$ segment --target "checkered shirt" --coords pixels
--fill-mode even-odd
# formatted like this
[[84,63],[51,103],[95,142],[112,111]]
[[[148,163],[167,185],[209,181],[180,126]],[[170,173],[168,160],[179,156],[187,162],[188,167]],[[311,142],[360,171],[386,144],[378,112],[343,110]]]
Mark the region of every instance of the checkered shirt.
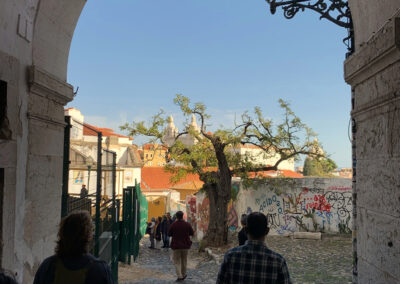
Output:
[[280,255],[268,249],[263,241],[247,240],[245,245],[233,248],[226,253],[217,278],[217,284],[227,283],[238,284],[265,283],[270,284],[274,283],[291,284],[289,273],[285,259]]

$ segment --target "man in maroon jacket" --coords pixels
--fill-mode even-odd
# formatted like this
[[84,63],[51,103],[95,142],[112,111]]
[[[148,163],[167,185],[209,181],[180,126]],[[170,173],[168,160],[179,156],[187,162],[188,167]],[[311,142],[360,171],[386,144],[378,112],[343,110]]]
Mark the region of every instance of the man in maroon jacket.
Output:
[[187,255],[192,243],[189,236],[193,236],[194,232],[190,224],[183,220],[183,212],[179,210],[176,214],[177,220],[171,225],[168,232],[168,236],[172,237],[172,241],[170,247],[173,251],[173,259],[176,271],[178,277],[177,281],[183,281],[187,276],[186,272],[187,264]]

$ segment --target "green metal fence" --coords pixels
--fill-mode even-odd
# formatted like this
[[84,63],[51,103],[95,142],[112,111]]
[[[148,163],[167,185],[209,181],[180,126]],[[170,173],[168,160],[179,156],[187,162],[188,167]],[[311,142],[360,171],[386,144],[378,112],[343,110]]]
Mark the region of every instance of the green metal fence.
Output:
[[147,216],[148,208],[147,201],[141,192],[139,183],[132,187],[128,187],[123,190],[123,199],[122,220],[120,226],[121,235],[120,242],[120,261],[130,264],[132,255],[135,261],[139,252],[139,243],[145,232],[145,228],[147,225]]
[[[85,210],[91,214],[95,228],[95,232],[91,249],[93,255],[107,262],[111,268],[114,282],[118,283],[118,261],[130,264],[132,255],[135,261],[139,252],[139,243],[141,238],[145,233],[148,207],[146,198],[141,194],[140,185],[136,183],[134,187],[128,187],[123,190],[122,202],[116,198],[116,153],[102,148],[102,133],[88,126],[76,121],[72,124],[72,120],[68,115],[65,119],[66,125],[65,129],[62,196],[62,218],[74,211]],[[76,147],[72,150],[70,141],[72,133],[78,133],[86,128],[97,138],[96,158],[91,156],[83,149]],[[87,183],[87,192],[83,194],[76,191],[83,183]]]

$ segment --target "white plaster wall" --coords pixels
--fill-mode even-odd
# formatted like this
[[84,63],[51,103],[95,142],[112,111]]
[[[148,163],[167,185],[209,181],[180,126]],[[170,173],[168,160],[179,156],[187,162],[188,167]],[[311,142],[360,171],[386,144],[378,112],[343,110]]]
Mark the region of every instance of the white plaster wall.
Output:
[[[97,183],[96,179],[97,177],[96,170],[91,170],[89,184],[88,181],[88,170],[84,171],[84,177],[83,184],[85,184],[89,192],[89,194],[92,194],[96,192],[96,183]],[[82,187],[82,184],[76,183],[75,184],[73,176],[75,170],[76,171],[79,169],[70,169],[69,174],[68,192],[74,194],[80,194],[80,191]]]

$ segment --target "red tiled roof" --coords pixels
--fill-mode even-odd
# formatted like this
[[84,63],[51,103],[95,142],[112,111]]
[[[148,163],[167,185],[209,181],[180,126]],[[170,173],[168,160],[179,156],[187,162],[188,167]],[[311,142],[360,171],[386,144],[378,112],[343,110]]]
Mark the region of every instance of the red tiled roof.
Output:
[[258,177],[277,177],[275,176],[281,177],[296,178],[300,178],[305,177],[301,174],[290,170],[280,170],[276,171],[270,170],[272,171],[268,171],[258,172],[257,173],[253,172],[249,173],[249,177],[251,178]]
[[153,190],[162,189],[168,189],[181,184],[187,183],[191,181],[196,182],[201,182],[198,175],[192,174],[188,174],[186,177],[175,184],[170,181],[170,178],[175,174],[165,171],[164,167],[143,167],[141,171],[141,189],[149,189]]
[[160,148],[162,149],[156,149],[159,150],[167,150],[167,147],[161,145],[151,144],[144,144],[143,146],[143,150],[154,150],[154,148],[162,147]]
[[101,132],[103,136],[107,137],[110,136],[115,136],[123,138],[128,138],[131,140],[133,140],[133,138],[131,137],[115,133],[114,134],[114,130],[109,128],[104,128],[98,127],[85,123],[84,122],[84,126],[87,126],[83,128],[83,135],[90,136],[97,136],[97,132],[95,131]]

